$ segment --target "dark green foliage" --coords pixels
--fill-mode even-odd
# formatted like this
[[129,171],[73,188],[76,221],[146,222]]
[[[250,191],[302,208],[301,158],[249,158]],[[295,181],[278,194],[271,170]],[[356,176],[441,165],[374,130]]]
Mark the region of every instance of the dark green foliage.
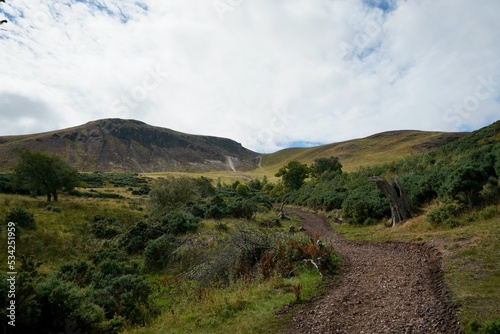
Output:
[[[42,262],[35,261],[33,257],[27,257],[20,255],[17,260],[18,272],[16,278],[16,289],[15,293],[16,309],[16,333],[34,333],[33,330],[37,328],[39,319],[41,312],[41,306],[37,297],[36,289],[37,285],[42,281],[43,276],[37,271]],[[12,277],[2,273],[0,276],[0,292],[2,297],[0,299],[0,315],[4,320],[1,325],[7,328],[7,314],[9,287],[9,281],[6,280]]]
[[0,174],[0,193],[11,194],[19,194],[28,195],[30,194],[29,190],[25,189],[23,189],[20,185],[16,184],[15,179],[13,174]]
[[77,171],[64,162],[56,155],[47,155],[42,153],[32,152],[28,150],[17,150],[21,160],[16,166],[14,170],[16,183],[20,186],[28,190],[38,190],[47,195],[47,201],[50,202],[53,197],[56,202],[58,199],[58,191],[62,189],[67,191],[72,189],[79,184]]
[[98,324],[103,321],[105,316],[104,311],[100,306],[92,302],[92,291],[89,289],[81,288],[72,282],[65,281],[51,275],[48,279],[37,286],[37,293],[41,309],[39,329],[52,330],[63,330],[68,323],[73,323],[81,330],[87,332],[96,332],[98,328]]
[[26,209],[19,207],[14,207],[7,213],[4,219],[4,223],[13,222],[16,224],[16,227],[31,229],[36,229],[36,222],[34,216],[32,212]]
[[146,244],[149,239],[147,233],[148,229],[148,225],[145,221],[140,221],[126,232],[122,236],[120,240],[120,245],[130,254],[136,253],[142,251]]
[[257,212],[258,208],[254,201],[245,199],[237,199],[228,203],[226,210],[226,216],[238,218],[242,218],[251,219],[254,215]]
[[144,185],[139,188],[140,189],[132,190],[132,194],[135,195],[148,195],[151,190],[151,189],[148,185]]
[[176,249],[177,245],[174,238],[168,235],[164,235],[159,238],[149,241],[144,251],[144,264],[146,269],[150,271],[155,271],[165,269],[173,257],[172,252]]
[[77,190],[72,190],[68,192],[70,195],[78,197],[97,198],[104,198],[119,199],[123,199],[124,197],[118,194],[110,193],[99,192],[92,189],[88,192],[85,192]]
[[470,165],[461,166],[451,173],[446,180],[445,184],[443,186],[444,192],[449,198],[458,200],[468,205],[477,204],[480,200],[480,192],[488,180],[488,176],[487,172],[479,167],[474,167]]
[[465,326],[465,331],[463,331],[467,334],[500,334],[500,320],[496,320],[492,321],[488,321],[482,324],[476,321],[473,321],[469,323]]
[[177,235],[184,234],[190,232],[196,231],[199,225],[201,219],[195,216],[188,212],[181,210],[175,210],[164,215],[154,222],[150,224],[149,229],[152,230],[153,234],[157,233],[157,238],[163,234],[168,234]]
[[283,182],[285,186],[290,190],[296,190],[300,188],[304,184],[305,180],[310,174],[310,168],[305,164],[301,163],[298,161],[290,161],[288,164],[280,168],[278,172],[274,175],[277,177],[282,177]]
[[439,207],[432,209],[428,212],[427,219],[430,223],[438,225],[441,224],[445,225],[449,227],[454,227],[459,226],[455,218],[461,213],[463,212],[464,208],[463,204],[456,202],[449,202],[451,203],[446,203]]
[[103,239],[110,239],[115,237],[122,233],[122,228],[115,217],[104,217],[99,215],[95,215],[93,219],[91,227],[91,231],[95,236],[96,238]]
[[332,156],[328,158],[316,158],[311,166],[311,173],[313,177],[318,179],[320,178],[324,180],[329,180],[335,178],[335,176],[342,173],[342,165],[337,157]]
[[263,190],[264,182],[259,180],[260,179],[251,179],[246,183],[252,190],[256,191],[260,191]]
[[146,179],[141,177],[137,174],[133,173],[111,173],[95,172],[93,173],[79,173],[78,177],[84,186],[88,188],[101,188],[106,185],[110,185],[116,187],[140,187],[147,186],[148,182]]
[[359,224],[368,224],[374,219],[380,219],[390,215],[389,206],[386,199],[374,184],[368,183],[351,190],[348,194],[342,205],[344,216],[350,223]]
[[59,213],[63,210],[60,207],[51,205],[48,205],[46,208],[47,211],[55,212]]
[[83,260],[79,260],[72,263],[67,263],[60,266],[59,273],[59,277],[65,280],[73,282],[80,287],[84,287],[91,283],[92,277],[92,268],[90,264]]
[[216,194],[216,190],[214,186],[212,184],[212,180],[203,176],[198,178],[194,179],[198,192],[201,198],[207,198],[215,195]]

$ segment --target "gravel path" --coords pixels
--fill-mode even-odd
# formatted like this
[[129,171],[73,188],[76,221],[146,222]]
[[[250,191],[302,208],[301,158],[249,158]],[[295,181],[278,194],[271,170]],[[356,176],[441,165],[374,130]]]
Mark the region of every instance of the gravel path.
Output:
[[309,234],[316,235],[328,242],[332,242],[337,253],[345,259],[346,264],[341,275],[340,282],[324,295],[310,302],[295,313],[285,333],[370,333],[423,333],[427,334],[442,333],[460,333],[460,328],[450,296],[442,282],[441,262],[439,252],[423,244],[413,243],[373,243],[348,241],[332,230],[321,216],[310,213],[305,213],[293,208],[288,208],[287,212],[300,216],[304,220],[301,224]]

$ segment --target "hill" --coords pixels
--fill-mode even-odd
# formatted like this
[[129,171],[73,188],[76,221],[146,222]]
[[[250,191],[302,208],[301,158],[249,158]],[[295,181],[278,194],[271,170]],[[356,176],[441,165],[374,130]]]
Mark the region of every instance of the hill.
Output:
[[0,171],[9,171],[16,163],[12,148],[29,148],[33,150],[56,154],[76,168],[83,172],[104,171],[149,173],[158,172],[210,172],[219,176],[219,172],[236,171],[246,174],[251,171],[256,175],[272,175],[290,160],[297,160],[310,165],[318,157],[338,156],[346,171],[354,171],[363,166],[370,166],[395,161],[413,154],[423,153],[445,145],[467,135],[467,133],[450,133],[407,130],[384,132],[363,138],[308,148],[289,148],[270,154],[260,154],[244,148],[241,144],[229,139],[209,136],[192,135],[164,128],[152,126],[136,120],[112,119],[104,119],[86,123],[81,126],[38,134],[0,137]]
[[270,154],[262,155],[262,167],[270,172],[277,171],[281,166],[285,165],[288,161],[297,160],[310,165],[316,158],[334,156],[338,157],[345,171],[354,171],[360,168],[393,162],[411,155],[427,152],[443,146],[460,138],[465,137],[469,133],[458,133],[430,132],[411,130],[403,130],[399,131],[390,131],[377,134],[364,138],[335,143],[309,148],[289,148]]
[[190,135],[164,128],[156,127],[134,120],[112,119],[104,119],[86,123],[80,126],[61,130],[31,135],[0,137],[0,170],[8,171],[15,164],[15,155],[12,148],[28,148],[32,150],[56,154],[71,165],[81,171],[91,172],[96,171],[107,171],[148,172],[186,170],[204,171],[213,170],[238,170],[242,171],[255,169],[260,159],[258,154],[245,148],[233,140],[209,136]]

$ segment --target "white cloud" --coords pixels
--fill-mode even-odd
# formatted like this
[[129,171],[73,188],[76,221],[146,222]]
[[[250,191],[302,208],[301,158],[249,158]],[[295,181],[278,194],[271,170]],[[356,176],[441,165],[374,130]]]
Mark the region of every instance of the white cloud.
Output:
[[[135,118],[151,124],[191,133],[216,135],[231,138],[256,151],[271,151],[295,142],[334,142],[392,129],[411,129],[456,131],[465,128],[475,129],[499,118],[500,74],[500,23],[495,14],[500,12],[500,3],[495,0],[484,0],[479,4],[468,1],[414,1],[276,0],[228,1],[179,0],[171,1],[89,0],[85,1],[57,0],[45,3],[20,0],[0,5],[9,22],[0,33],[0,74],[0,96],[18,96],[1,105],[0,122],[0,135],[44,131],[52,124],[52,129],[77,125],[94,119],[110,117]],[[26,108],[24,114],[13,111]]]

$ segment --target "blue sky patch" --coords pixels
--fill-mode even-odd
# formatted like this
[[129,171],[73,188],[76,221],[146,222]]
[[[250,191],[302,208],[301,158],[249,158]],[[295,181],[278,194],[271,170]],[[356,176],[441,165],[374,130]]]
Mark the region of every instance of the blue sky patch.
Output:
[[396,9],[397,5],[397,0],[363,0],[364,4],[368,6],[369,7],[377,8],[381,9],[384,13],[387,13],[392,11]]

